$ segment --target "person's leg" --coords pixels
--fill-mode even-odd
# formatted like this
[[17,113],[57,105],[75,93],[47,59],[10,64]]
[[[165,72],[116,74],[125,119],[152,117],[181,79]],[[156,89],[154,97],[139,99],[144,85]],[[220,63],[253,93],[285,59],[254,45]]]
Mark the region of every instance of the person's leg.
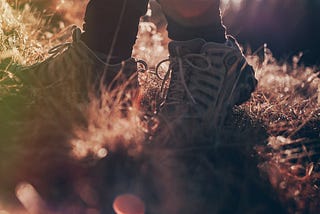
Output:
[[[114,89],[128,79],[132,80],[132,88],[138,86],[138,82],[137,78],[128,78],[136,74],[137,68],[137,61],[131,57],[132,48],[135,42],[137,33],[140,16],[144,15],[147,9],[148,0],[91,0],[87,7],[85,18],[84,33],[78,28],[73,28],[72,42],[59,45],[53,48],[48,52],[53,55],[43,62],[26,68],[27,72],[22,72],[17,75],[25,85],[37,85],[40,87],[46,87],[59,79],[69,80],[67,84],[72,87],[72,95],[79,96],[74,99],[87,99],[89,91],[100,95],[100,88]],[[63,91],[61,97],[66,96]],[[58,86],[56,90],[61,90]],[[121,71],[121,75],[117,74]]]
[[85,22],[84,27],[84,32],[82,35],[82,39],[92,50],[103,53],[108,56],[112,57],[111,63],[118,63],[131,57],[132,49],[136,39],[140,17],[146,13],[148,2],[148,0],[91,0],[87,6],[84,20]]
[[180,117],[195,118],[199,118],[210,125],[205,126],[217,126],[222,124],[226,114],[226,110],[236,104],[240,104],[249,99],[252,91],[255,89],[256,83],[252,67],[248,65],[235,39],[230,36],[226,36],[226,30],[222,23],[219,6],[220,6],[220,0],[158,0],[167,18],[168,24],[168,35],[173,40],[169,45],[170,62],[172,70],[170,83],[165,103],[160,112],[162,112],[161,116],[172,118]]
[[172,40],[180,41],[189,40],[196,38],[202,38],[209,42],[225,42],[225,28],[222,23],[220,13],[220,0],[158,0],[166,16],[168,23],[167,27],[169,36]]

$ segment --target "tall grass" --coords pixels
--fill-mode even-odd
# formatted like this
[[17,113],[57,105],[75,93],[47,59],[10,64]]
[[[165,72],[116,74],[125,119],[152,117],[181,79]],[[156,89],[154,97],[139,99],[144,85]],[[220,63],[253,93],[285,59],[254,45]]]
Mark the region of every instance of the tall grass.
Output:
[[[0,118],[1,122],[0,157],[0,212],[21,213],[96,213],[105,208],[112,198],[112,192],[128,190],[136,192],[148,200],[150,208],[156,213],[165,210],[176,214],[179,207],[188,208],[190,212],[196,212],[196,207],[207,208],[202,193],[206,193],[221,204],[232,202],[234,196],[232,191],[222,194],[214,189],[226,190],[228,186],[239,192],[246,187],[260,182],[251,169],[250,157],[253,153],[253,145],[258,144],[263,146],[256,149],[263,159],[261,169],[267,175],[283,201],[292,211],[319,210],[319,208],[303,202],[307,200],[314,200],[317,204],[316,190],[311,188],[311,184],[318,188],[319,171],[310,168],[311,161],[301,167],[306,173],[304,179],[296,178],[290,170],[298,165],[278,162],[276,158],[280,150],[268,150],[264,141],[269,136],[269,144],[273,146],[279,144],[279,139],[288,142],[297,139],[310,137],[303,130],[308,124],[319,123],[319,80],[316,68],[308,68],[275,60],[269,50],[265,49],[265,58],[263,63],[255,56],[248,56],[251,64],[255,66],[259,85],[251,100],[239,107],[235,108],[230,127],[226,126],[225,131],[220,137],[196,135],[189,139],[190,145],[185,149],[177,148],[169,149],[157,139],[147,139],[145,134],[158,123],[144,114],[143,109],[154,111],[158,102],[162,81],[153,74],[156,64],[168,55],[167,46],[168,40],[165,35],[158,33],[155,24],[141,22],[137,43],[134,48],[134,56],[148,61],[149,69],[143,73],[139,73],[139,79],[143,93],[143,106],[133,105],[126,109],[125,117],[121,109],[128,103],[140,102],[122,94],[121,90],[111,92],[103,91],[101,99],[90,94],[91,87],[83,89],[91,95],[80,102],[75,97],[75,90],[82,87],[80,79],[85,80],[88,76],[77,73],[78,70],[70,68],[67,74],[63,72],[57,73],[60,81],[52,80],[53,86],[47,89],[25,88],[18,76],[24,66],[43,60],[49,48],[61,42],[70,39],[70,32],[62,29],[70,23],[81,23],[85,1],[75,5],[74,1],[47,1],[45,6],[60,10],[61,16],[54,24],[48,25],[49,18],[33,9],[26,2],[16,5],[11,1],[12,8],[5,0],[0,0]],[[24,208],[18,209],[13,207],[18,197]],[[185,144],[186,138],[177,134],[175,140]],[[303,193],[299,187],[306,184],[310,188]],[[192,200],[197,205],[191,206],[181,205]],[[280,184],[287,179],[291,179],[284,188]],[[199,185],[208,182],[207,190]],[[214,178],[212,183],[206,181],[207,177]],[[251,211],[259,210],[259,207],[252,207]],[[235,172],[244,176],[236,177]],[[243,198],[251,196],[248,192]],[[235,161],[231,156],[240,158]],[[311,196],[305,196],[312,192]]]

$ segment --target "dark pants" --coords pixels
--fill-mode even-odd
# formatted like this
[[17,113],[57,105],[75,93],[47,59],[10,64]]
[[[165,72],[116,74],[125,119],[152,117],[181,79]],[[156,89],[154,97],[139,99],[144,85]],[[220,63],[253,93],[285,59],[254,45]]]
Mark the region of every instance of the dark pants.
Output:
[[[127,59],[131,57],[132,49],[136,39],[140,17],[144,15],[146,12],[148,4],[148,0],[91,0],[88,4],[84,20],[85,21],[82,39],[92,50],[104,53],[109,56],[112,56],[114,62],[116,62]],[[221,22],[219,7],[219,0],[213,12],[215,16],[210,25],[202,26],[192,26],[192,27],[177,23],[171,18],[167,16],[168,26],[168,34],[170,39],[182,41],[198,38],[202,38],[208,41],[223,42],[225,39],[225,29]]]

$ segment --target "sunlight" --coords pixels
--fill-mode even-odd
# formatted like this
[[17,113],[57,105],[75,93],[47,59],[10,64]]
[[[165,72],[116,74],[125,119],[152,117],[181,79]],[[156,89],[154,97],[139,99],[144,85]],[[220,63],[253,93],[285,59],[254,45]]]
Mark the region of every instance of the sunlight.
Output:
[[233,3],[240,4],[242,0],[222,0],[224,4],[226,4],[232,2]]
[[[2,177],[0,187],[0,208],[0,214],[27,214],[98,213],[114,203],[117,213],[123,213],[120,206],[129,205],[128,200],[122,203],[109,196],[119,197],[130,186],[141,199],[142,209],[145,202],[145,209],[159,211],[151,208],[168,209],[177,202],[197,209],[200,203],[206,204],[206,196],[215,197],[215,180],[222,189],[232,182],[236,190],[246,190],[248,184],[253,191],[250,182],[241,183],[237,173],[235,179],[227,173],[239,168],[240,163],[226,167],[227,174],[220,181],[220,165],[212,161],[229,161],[229,155],[218,155],[212,158],[211,150],[204,152],[208,157],[202,155],[202,145],[196,142],[194,148],[185,143],[184,139],[179,141],[172,137],[172,141],[179,145],[166,145],[156,138],[160,120],[153,115],[163,101],[162,80],[155,73],[155,66],[162,60],[168,58],[168,39],[161,22],[150,23],[147,19],[140,23],[138,37],[133,54],[134,58],[145,60],[149,64],[139,74],[139,82],[143,95],[136,99],[129,93],[122,93],[124,87],[112,93],[102,92],[101,97],[93,96],[83,102],[81,92],[89,90],[81,85],[87,74],[78,67],[65,63],[68,72],[60,72],[54,87],[37,89],[37,85],[25,86],[32,92],[30,98],[21,90],[14,88],[12,79],[19,74],[15,66],[8,66],[6,59],[11,59],[19,65],[32,64],[45,57],[46,50],[57,43],[64,42],[67,33],[58,27],[74,23],[81,25],[87,0],[30,0],[18,0],[25,2],[34,3],[23,7],[13,7],[8,0],[0,0],[0,173]],[[320,179],[320,168],[310,160],[310,152],[318,152],[318,141],[316,149],[303,153],[303,158],[296,164],[292,164],[282,157],[294,158],[293,149],[282,149],[293,142],[292,138],[300,138],[298,152],[312,148],[308,142],[319,140],[320,100],[320,84],[319,71],[312,67],[308,68],[298,65],[298,60],[288,61],[280,61],[273,56],[269,44],[262,49],[264,58],[255,54],[247,56],[249,63],[255,66],[256,76],[259,81],[258,88],[247,103],[236,107],[226,130],[232,129],[232,135],[225,137],[223,132],[218,140],[227,149],[231,148],[234,155],[232,146],[239,142],[246,142],[246,146],[240,145],[239,155],[246,153],[246,149],[257,144],[257,154],[251,149],[252,154],[264,162],[259,162],[261,173],[265,180],[269,179],[274,188],[275,197],[291,204],[284,204],[285,209],[290,206],[299,209],[295,213],[308,209],[318,213]],[[291,4],[293,0],[277,1],[288,3],[283,6],[289,12],[284,14],[275,10],[279,8],[276,0],[252,0],[253,4],[242,5],[246,0],[221,0],[221,6],[241,30],[247,27],[257,33],[257,37],[248,37],[251,41],[264,36],[262,33],[265,28],[259,21],[269,20],[272,28],[283,20],[295,27],[295,20],[287,18],[292,14],[298,19],[306,14],[300,4]],[[50,23],[46,22],[47,16],[36,13],[34,7],[41,12],[46,7],[56,11],[59,15],[54,17]],[[268,30],[271,39],[283,30],[288,30],[289,26],[285,25],[284,29]],[[183,130],[173,129],[168,138],[177,133],[178,139]],[[220,191],[216,191],[219,199],[229,202]],[[168,70],[171,66],[167,65],[160,69],[160,76]],[[217,145],[214,134],[208,148]],[[244,12],[244,17],[238,19],[237,12]],[[10,205],[11,196],[18,204]],[[251,153],[249,153],[250,167],[257,164],[251,164]],[[36,77],[46,76],[46,71]],[[187,148],[179,149],[180,143]],[[234,33],[241,43],[239,34]],[[262,3],[258,8],[254,3]],[[247,206],[255,206],[248,201]],[[207,175],[215,179],[206,179]],[[308,137],[316,138],[308,141]]]
[[228,5],[232,4],[236,6],[237,7],[239,7],[242,1],[243,0],[222,0],[221,2],[222,8],[227,6]]

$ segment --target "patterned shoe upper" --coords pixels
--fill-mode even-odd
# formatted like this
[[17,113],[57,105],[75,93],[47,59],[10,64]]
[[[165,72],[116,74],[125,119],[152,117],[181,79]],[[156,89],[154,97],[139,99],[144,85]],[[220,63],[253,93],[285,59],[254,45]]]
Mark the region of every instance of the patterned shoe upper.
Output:
[[227,42],[223,44],[211,42],[207,43],[203,40],[199,39],[183,42],[172,41],[169,45],[170,59],[172,74],[165,105],[161,111],[167,117],[178,115],[187,118],[200,118],[216,127],[223,120],[226,109],[235,105],[240,104],[249,99],[257,84],[252,67],[248,65],[237,43],[232,37],[228,37]]
[[[208,58],[211,63],[211,74],[215,81],[211,80],[207,81],[208,86],[207,88],[201,87],[202,93],[209,93],[212,95],[211,99],[204,100],[207,110],[204,115],[204,121],[215,127],[221,125],[224,121],[227,112],[226,110],[236,105],[241,104],[249,99],[257,84],[257,81],[254,76],[254,70],[246,61],[245,57],[244,57],[240,48],[235,39],[229,36],[226,43],[224,44],[210,42],[203,46],[201,53],[208,57]],[[203,73],[198,75],[200,76],[204,75]]]
[[190,81],[192,80],[192,76],[199,70],[208,70],[209,63],[206,58],[200,55],[201,48],[205,43],[205,41],[201,39],[196,39],[191,41],[181,42],[174,41],[169,43],[170,63],[171,74],[171,78],[169,87],[165,102],[161,112],[168,115],[172,114],[174,115],[176,111],[183,112],[189,111],[189,107],[193,107],[196,102],[194,97],[190,89]]
[[100,57],[83,42],[80,40],[81,30],[78,28],[74,28],[72,37],[73,41],[71,42],[59,45],[53,48],[49,51],[50,57],[44,61],[25,68],[18,76],[18,77],[24,85],[31,85],[34,90],[51,90],[64,87],[64,90],[68,90],[73,91],[75,96],[86,96],[88,91],[92,89],[99,90],[102,86],[108,89],[115,86],[115,81],[118,83],[126,80],[137,71],[137,65],[135,59],[130,59],[118,64],[111,64],[105,63],[104,57]]

